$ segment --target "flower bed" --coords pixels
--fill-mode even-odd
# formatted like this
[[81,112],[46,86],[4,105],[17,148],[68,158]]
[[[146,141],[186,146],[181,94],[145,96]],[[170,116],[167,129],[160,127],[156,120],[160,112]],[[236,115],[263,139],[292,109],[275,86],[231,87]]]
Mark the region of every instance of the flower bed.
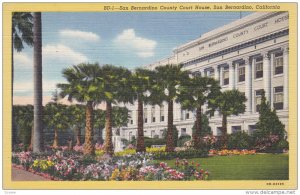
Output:
[[222,150],[216,150],[213,149],[209,150],[209,155],[212,156],[218,155],[219,156],[237,155],[251,155],[256,154],[256,150],[229,150],[226,149]]
[[69,180],[73,181],[84,180],[109,181],[107,180],[126,181],[163,180],[204,180],[208,179],[208,172],[201,171],[200,167],[196,167],[192,165],[186,166],[178,166],[175,168],[170,168],[166,163],[162,162],[158,164],[153,164],[153,154],[147,153],[139,153],[132,155],[127,155],[110,157],[105,155],[93,157],[89,156],[78,155],[78,152],[57,151],[51,154],[49,153],[38,155],[34,155],[30,152],[13,152],[12,158],[13,166],[27,170],[52,180]]

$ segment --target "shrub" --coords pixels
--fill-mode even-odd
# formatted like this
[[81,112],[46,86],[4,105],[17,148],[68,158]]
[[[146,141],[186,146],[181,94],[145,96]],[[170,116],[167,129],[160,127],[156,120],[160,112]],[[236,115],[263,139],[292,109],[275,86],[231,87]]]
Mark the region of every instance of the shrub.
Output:
[[195,150],[193,149],[189,149],[189,150],[173,152],[162,152],[154,153],[153,155],[153,159],[160,160],[170,160],[175,158],[179,158],[184,159],[182,158],[188,159],[192,158],[207,157],[208,155],[208,150],[204,149]]
[[185,142],[190,141],[191,140],[191,136],[189,135],[183,135],[181,136],[180,136],[177,142],[177,146],[179,147],[183,147]]
[[252,145],[252,138],[247,133],[243,132],[236,132],[238,133],[234,133],[228,136],[228,140],[227,147],[229,149],[250,149],[250,148]]
[[[178,136],[178,131],[175,125],[173,127],[173,136],[174,146],[176,147],[177,146]],[[167,129],[164,129],[163,131],[163,135],[162,135],[164,140],[166,140],[167,133]]]
[[283,140],[279,141],[277,145],[277,149],[280,150],[289,149],[289,142],[286,140]]
[[144,140],[145,147],[151,147],[153,145],[164,145],[166,144],[166,140],[164,139],[158,138],[160,139],[155,138],[151,138],[145,137]]

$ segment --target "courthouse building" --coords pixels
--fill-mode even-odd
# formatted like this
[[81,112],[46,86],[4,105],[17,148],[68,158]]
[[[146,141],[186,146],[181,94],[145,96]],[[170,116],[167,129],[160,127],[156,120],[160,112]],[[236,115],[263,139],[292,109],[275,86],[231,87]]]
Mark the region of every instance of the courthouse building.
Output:
[[[244,93],[247,99],[245,113],[237,116],[230,116],[228,119],[228,134],[240,131],[244,131],[250,134],[256,129],[255,125],[258,121],[259,114],[257,105],[260,105],[262,90],[264,90],[267,99],[270,103],[272,108],[276,109],[277,114],[288,131],[288,70],[289,62],[288,58],[289,28],[288,24],[289,18],[288,12],[256,12],[226,25],[206,33],[194,40],[179,46],[174,50],[172,55],[167,58],[143,67],[149,69],[168,64],[176,64],[183,63],[184,69],[201,75],[214,78],[219,81],[223,92],[224,90],[237,89]],[[144,134],[148,137],[162,137],[163,130],[167,127],[167,105],[166,103],[161,106],[144,105]],[[177,128],[179,132],[179,136],[187,134],[191,135],[195,119],[195,114],[194,112],[181,109],[180,104],[174,104],[174,124]],[[131,140],[133,136],[137,137],[137,104],[127,106],[130,111],[130,117],[128,125],[121,129],[121,137],[126,139]],[[214,135],[221,135],[222,116],[217,112],[213,117],[209,118],[209,125]],[[202,112],[205,112],[205,105]]]

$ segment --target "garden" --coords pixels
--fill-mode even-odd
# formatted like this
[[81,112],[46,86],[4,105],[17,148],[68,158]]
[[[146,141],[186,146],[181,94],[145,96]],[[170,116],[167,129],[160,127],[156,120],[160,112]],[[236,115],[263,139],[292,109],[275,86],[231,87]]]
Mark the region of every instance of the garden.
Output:
[[[52,100],[45,105],[40,101],[34,101],[34,105],[12,105],[12,167],[28,171],[52,180],[66,181],[171,181],[212,180],[255,180],[288,179],[288,153],[289,145],[285,128],[274,110],[266,99],[263,89],[258,107],[259,119],[255,125],[256,129],[254,133],[242,131],[228,135],[228,117],[237,116],[245,112],[247,99],[244,93],[235,89],[222,91],[219,80],[184,70],[184,64],[169,64],[156,67],[152,70],[138,68],[132,71],[124,67],[118,67],[110,64],[100,65],[96,63],[80,63],[61,70],[65,83],[57,83],[57,89],[53,94]],[[19,51],[23,50],[22,40],[17,32],[25,32],[27,38],[24,43],[34,46],[37,55],[34,55],[35,67],[35,83],[34,99],[43,100],[42,90],[38,90],[42,85],[41,24],[32,30],[34,17],[36,22],[41,22],[41,13],[14,12],[13,17],[13,47]],[[144,136],[144,105],[160,106],[167,105],[168,115],[163,138],[148,138]],[[119,105],[135,104],[137,113],[136,137],[128,140],[124,139],[125,147],[123,151],[116,152],[112,140],[114,135],[120,136],[121,127],[129,125],[129,120],[133,121],[127,108]],[[194,123],[192,134],[178,137],[178,131],[174,123],[174,102],[180,103],[181,109],[195,112]],[[209,126],[209,118],[219,114],[222,123],[220,136],[214,136]],[[61,104],[61,99],[69,100],[71,105]],[[101,104],[106,105],[104,110],[97,108]],[[203,107],[207,108],[204,114]]]

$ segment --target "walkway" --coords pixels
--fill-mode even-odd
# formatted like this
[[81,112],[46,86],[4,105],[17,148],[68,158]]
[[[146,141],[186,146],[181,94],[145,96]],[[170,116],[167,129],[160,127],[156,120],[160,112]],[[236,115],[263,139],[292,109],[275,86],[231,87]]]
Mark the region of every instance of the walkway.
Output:
[[16,167],[12,167],[12,181],[49,181],[49,180],[45,178],[38,175],[34,174],[30,172],[15,168]]

